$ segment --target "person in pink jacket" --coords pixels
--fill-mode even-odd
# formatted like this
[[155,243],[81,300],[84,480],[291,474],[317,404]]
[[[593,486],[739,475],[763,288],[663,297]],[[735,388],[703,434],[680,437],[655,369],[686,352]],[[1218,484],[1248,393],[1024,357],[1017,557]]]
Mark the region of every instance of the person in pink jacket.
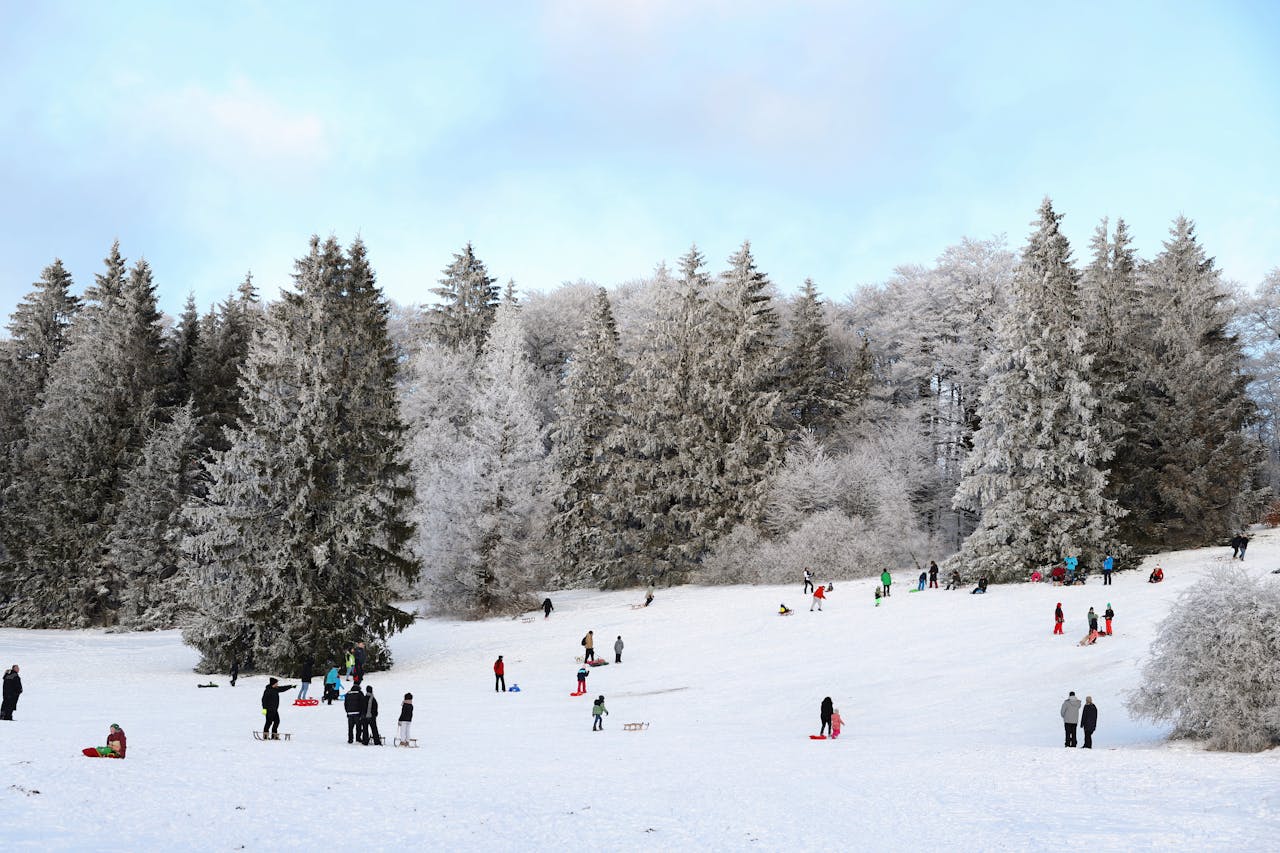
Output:
[[838,708],[834,708],[831,719],[831,737],[834,739],[839,737],[842,727],[842,719]]

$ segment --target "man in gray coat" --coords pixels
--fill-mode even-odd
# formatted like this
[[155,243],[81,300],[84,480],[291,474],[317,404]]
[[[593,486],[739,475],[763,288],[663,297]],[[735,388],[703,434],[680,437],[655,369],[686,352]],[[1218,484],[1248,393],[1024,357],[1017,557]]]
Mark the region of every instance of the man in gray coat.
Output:
[[1061,709],[1061,716],[1064,722],[1065,734],[1065,747],[1077,747],[1077,728],[1080,718],[1081,703],[1074,692],[1070,692],[1068,697],[1063,703]]
[[623,640],[619,634],[614,644],[615,656],[615,663],[621,663],[622,652],[624,647]]

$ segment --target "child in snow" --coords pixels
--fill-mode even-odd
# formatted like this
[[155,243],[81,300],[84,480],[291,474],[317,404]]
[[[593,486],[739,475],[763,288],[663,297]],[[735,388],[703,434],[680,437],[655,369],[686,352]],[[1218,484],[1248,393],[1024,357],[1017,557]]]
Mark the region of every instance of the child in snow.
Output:
[[1112,621],[1115,615],[1110,602],[1108,602],[1104,613],[1105,625],[1105,635],[1112,635]]
[[99,756],[104,757],[123,759],[126,755],[127,740],[123,731],[118,724],[114,723],[110,727],[110,731],[105,746],[95,748]]
[[928,579],[927,572],[922,571],[918,579],[918,591],[924,591],[926,587],[927,579]]
[[1098,617],[1093,607],[1090,607],[1087,616],[1089,630],[1096,633],[1098,630]]
[[1080,646],[1096,644],[1099,634],[1095,628],[1091,628],[1089,632],[1079,643]]
[[411,693],[405,693],[400,714],[398,720],[398,736],[399,740],[402,745],[407,745],[410,738],[410,730],[413,712],[413,697]]
[[958,569],[953,569],[949,580],[945,590],[959,589],[962,583],[962,579]]
[[875,601],[875,605],[877,608],[880,604],[882,596],[881,588],[877,586],[874,592]]
[[1162,582],[1164,575],[1162,568],[1157,565],[1149,577],[1149,583],[1157,583]]
[[594,718],[593,727],[593,731],[598,731],[603,729],[602,717],[609,714],[605,706],[605,698],[601,694],[595,702],[592,709],[592,713]]
[[792,609],[787,607],[784,603],[780,603],[779,615],[788,615],[792,613]]
[[810,610],[813,612],[815,605],[820,613],[822,610],[822,603],[825,598],[825,594],[826,588],[820,584],[815,589],[813,593],[813,597]]
[[838,709],[833,709],[831,720],[831,737],[834,739],[839,737],[842,727],[842,719]]
[[1043,580],[1043,576],[1039,570],[1034,570],[1029,580],[1034,583],[1038,583]]
[[332,666],[325,677],[325,688],[323,697],[330,706],[336,700],[340,698],[340,680],[339,671],[337,666]]
[[585,693],[586,679],[590,672],[584,664],[577,672],[577,692],[581,693]]
[[979,578],[977,587],[970,594],[986,594],[988,582],[986,576],[984,576]]

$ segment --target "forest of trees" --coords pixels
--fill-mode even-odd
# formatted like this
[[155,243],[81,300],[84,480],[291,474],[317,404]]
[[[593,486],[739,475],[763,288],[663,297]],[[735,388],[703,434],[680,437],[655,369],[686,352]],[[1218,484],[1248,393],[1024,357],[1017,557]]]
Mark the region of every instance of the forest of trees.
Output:
[[890,280],[832,304],[807,280],[794,297],[782,297],[745,243],[719,266],[693,248],[674,266],[608,290],[583,281],[523,296],[491,274],[470,244],[453,257],[423,305],[392,305],[379,288],[365,245],[314,239],[279,301],[264,305],[250,277],[204,314],[190,297],[176,321],[158,312],[154,273],[144,259],[129,265],[117,244],[81,294],[59,260],[50,264],[12,315],[0,351],[0,624],[25,627],[180,627],[211,667],[243,653],[282,669],[364,639],[385,663],[385,638],[414,618],[392,602],[425,596],[438,614],[475,616],[524,610],[544,588],[789,581],[808,565],[821,577],[850,577],[947,560],[965,573],[1012,581],[1074,553],[1089,567],[1107,550],[1120,556],[1216,542],[1254,520],[1280,482],[1280,270],[1251,292],[1224,282],[1188,220],[1177,218],[1156,257],[1138,258],[1124,221],[1102,222],[1080,260],[1059,228],[1061,217],[1046,199],[1019,251],[998,240],[960,242],[927,266],[901,266]]

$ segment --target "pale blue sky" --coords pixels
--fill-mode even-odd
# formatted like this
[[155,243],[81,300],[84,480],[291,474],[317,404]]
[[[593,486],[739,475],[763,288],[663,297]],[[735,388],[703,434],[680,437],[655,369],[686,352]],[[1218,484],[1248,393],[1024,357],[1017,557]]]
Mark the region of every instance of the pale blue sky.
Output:
[[375,4],[307,2],[61,3],[0,0],[0,311],[6,316],[49,260],[61,255],[83,289],[116,236],[130,259],[145,255],[155,267],[164,309],[174,312],[191,289],[203,308],[226,295],[250,268],[267,294],[279,289],[311,233],[364,236],[386,292],[401,302],[423,301],[453,252],[469,239],[495,274],[530,290],[582,278],[608,284],[643,275],[697,241],[718,269],[741,239],[751,238],[760,264],[787,293],[808,275],[832,298],[888,276],[899,263],[926,263],[960,237],[1006,233],[1020,247],[1041,196],[1052,195],[1079,253],[1100,216],[1125,216],[1144,255],[1155,253],[1172,217],[1187,213],[1228,276],[1253,285],[1280,260],[1280,2],[1053,3],[796,3],[639,1]]

